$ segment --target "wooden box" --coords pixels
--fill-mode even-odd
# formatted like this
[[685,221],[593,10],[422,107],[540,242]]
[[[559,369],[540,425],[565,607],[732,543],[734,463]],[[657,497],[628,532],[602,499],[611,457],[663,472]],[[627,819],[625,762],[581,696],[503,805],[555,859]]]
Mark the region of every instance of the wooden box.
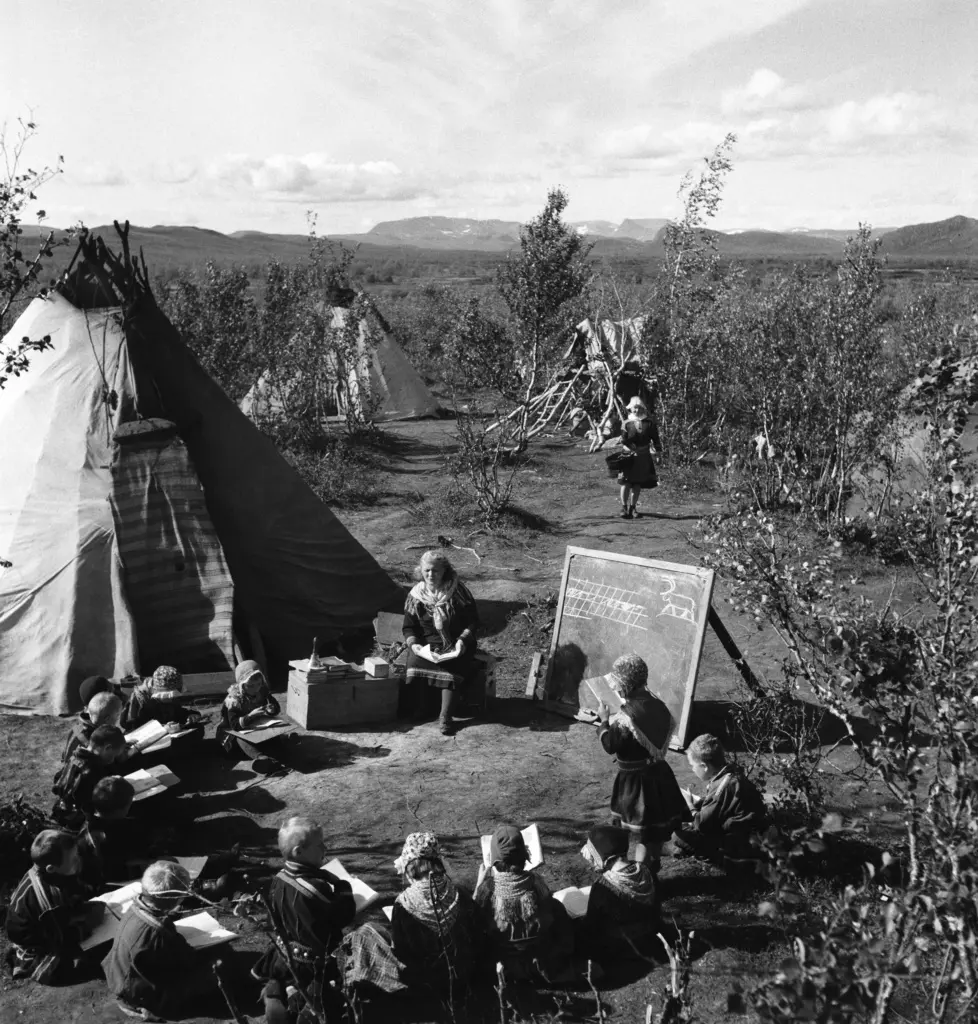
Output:
[[327,729],[337,726],[390,722],[395,721],[397,714],[400,677],[374,678],[357,673],[341,679],[312,683],[307,682],[294,669],[289,676],[286,710],[289,717],[304,728],[312,730]]
[[364,670],[368,676],[378,678],[387,678],[391,673],[391,666],[384,658],[378,657],[367,657],[364,662]]

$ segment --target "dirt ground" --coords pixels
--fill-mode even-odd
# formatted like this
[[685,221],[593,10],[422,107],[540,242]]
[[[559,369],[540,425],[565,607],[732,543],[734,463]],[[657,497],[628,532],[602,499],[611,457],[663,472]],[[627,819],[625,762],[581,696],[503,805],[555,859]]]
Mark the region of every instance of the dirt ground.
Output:
[[[501,821],[539,824],[546,856],[542,873],[553,889],[591,880],[579,852],[589,826],[607,821],[613,770],[591,726],[547,713],[523,696],[532,653],[550,646],[541,603],[559,588],[565,546],[577,545],[696,565],[698,557],[688,538],[699,517],[720,507],[720,494],[664,475],[659,490],[643,496],[640,520],[620,521],[614,483],[605,477],[603,459],[566,438],[544,445],[520,478],[516,499],[522,507],[547,521],[549,529],[512,528],[500,537],[426,522],[417,505],[444,477],[439,459],[452,438],[451,421],[428,421],[389,428],[397,443],[379,505],[338,515],[395,579],[406,580],[424,545],[447,533],[480,556],[454,551],[456,565],[479,601],[483,625],[481,646],[499,657],[497,700],[487,716],[467,717],[454,737],[442,737],[434,723],[302,734],[292,744],[289,775],[270,779],[211,755],[181,769],[188,792],[177,803],[195,822],[180,831],[176,854],[214,853],[237,841],[252,854],[274,858],[276,826],[288,815],[309,814],[323,822],[329,851],[391,901],[399,887],[392,863],[407,832],[429,828],[441,837],[457,880],[473,885],[479,860],[479,836]],[[755,912],[764,890],[737,887],[712,869],[666,857],[662,875],[665,920],[685,932],[693,931],[692,997],[699,1020],[746,1019],[728,1010],[727,996],[734,981],[750,979],[785,956],[786,935]],[[68,725],[59,719],[0,717],[4,800],[19,792],[45,808],[50,805],[50,783]],[[51,990],[12,981],[4,971],[0,975],[0,1022],[96,1024],[125,1020],[99,980]],[[725,704],[742,696],[738,673],[711,632],[706,641],[694,708],[693,733],[718,726]],[[660,962],[602,982],[604,1008],[611,1020],[643,1022],[650,997],[658,1009],[669,966]],[[886,807],[874,789],[845,775],[851,753],[840,746],[824,766],[829,805],[849,820],[885,819]],[[258,986],[245,975],[266,939],[224,904],[219,917],[242,936],[223,956],[238,985],[240,1010],[259,1020]],[[724,610],[722,586],[714,602],[756,673],[774,673],[780,658],[776,637]],[[573,991],[540,994],[518,1008],[525,1019],[593,1020],[596,1000],[584,983]],[[444,1009],[407,999],[365,1005],[365,1021],[447,1021]],[[499,1020],[494,992],[482,991],[456,1014],[458,1021]],[[680,753],[669,758],[681,786],[698,786]],[[187,1020],[220,1021],[230,1016],[220,1003]]]

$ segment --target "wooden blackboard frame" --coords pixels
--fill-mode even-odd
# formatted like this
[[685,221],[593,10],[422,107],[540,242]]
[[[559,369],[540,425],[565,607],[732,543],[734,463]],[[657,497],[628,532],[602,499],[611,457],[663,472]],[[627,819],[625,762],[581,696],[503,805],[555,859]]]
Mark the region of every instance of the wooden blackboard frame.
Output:
[[697,605],[695,624],[696,628],[690,665],[684,687],[683,707],[670,744],[671,749],[680,750],[685,749],[696,683],[707,625],[711,618],[712,602],[715,574],[713,570],[613,552],[568,546],[565,553],[565,558],[544,685],[544,693],[549,698],[552,667],[560,636],[565,599],[571,564],[575,557],[589,557],[594,559],[642,566],[679,575],[693,576],[705,583],[704,596]]

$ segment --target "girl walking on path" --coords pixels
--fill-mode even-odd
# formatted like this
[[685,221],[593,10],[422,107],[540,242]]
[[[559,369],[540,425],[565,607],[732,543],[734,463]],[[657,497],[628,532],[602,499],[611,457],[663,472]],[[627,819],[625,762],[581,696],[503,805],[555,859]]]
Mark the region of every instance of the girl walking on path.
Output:
[[662,448],[657,426],[650,416],[648,409],[638,396],[634,396],[627,404],[628,417],[622,425],[621,442],[623,449],[634,454],[628,466],[618,476],[618,481],[621,486],[621,519],[637,518],[636,505],[642,488],[655,488],[658,483],[655,465],[652,456],[652,448],[658,453]]

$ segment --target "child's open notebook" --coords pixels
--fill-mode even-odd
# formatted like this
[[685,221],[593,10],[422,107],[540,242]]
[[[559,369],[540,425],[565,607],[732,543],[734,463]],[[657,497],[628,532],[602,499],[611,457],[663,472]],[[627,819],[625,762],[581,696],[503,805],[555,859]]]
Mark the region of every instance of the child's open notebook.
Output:
[[135,791],[134,802],[139,801],[164,792],[169,788],[178,784],[181,780],[164,765],[157,765],[148,769],[138,769],[124,777],[131,783]]
[[[533,869],[543,864],[544,860],[541,842],[537,825],[533,823],[520,831],[529,854],[529,859],[526,866],[527,870]],[[484,868],[488,868],[492,864],[491,851],[491,845],[492,839],[491,835],[482,835],[481,844]]]
[[361,879],[349,874],[338,859],[333,859],[324,865],[325,870],[350,883],[353,893],[357,914],[366,909],[381,898],[379,893],[374,890]]
[[558,891],[553,894],[554,898],[563,904],[571,918],[583,917],[586,913],[591,890],[591,886],[581,888],[570,886]]

